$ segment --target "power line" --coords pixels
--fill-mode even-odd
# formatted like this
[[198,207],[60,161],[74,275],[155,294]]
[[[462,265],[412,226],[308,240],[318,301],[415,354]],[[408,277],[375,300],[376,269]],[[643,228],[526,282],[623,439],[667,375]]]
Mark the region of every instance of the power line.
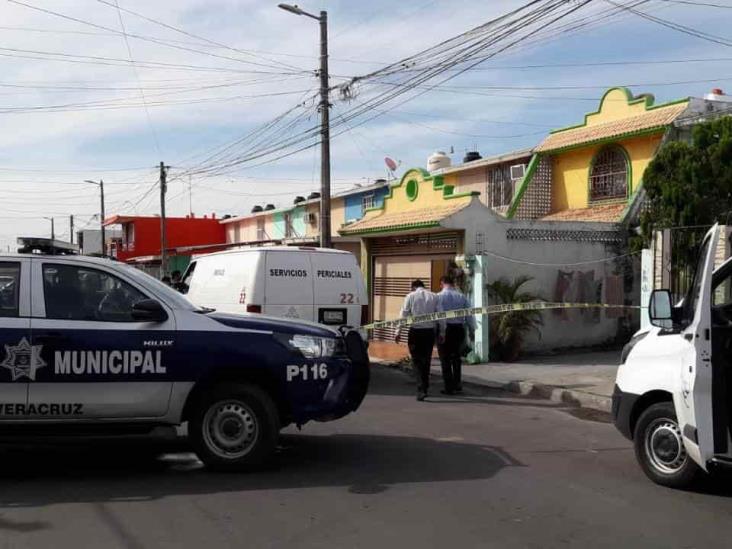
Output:
[[702,31],[649,14],[631,7],[618,4],[612,0],[604,0],[607,2],[642,18],[687,35],[702,39],[706,41],[722,45],[729,47],[732,46],[732,40]]
[[101,3],[113,7],[140,18],[146,21],[150,22],[192,38],[232,51],[257,58],[260,58],[270,62],[276,63],[292,70],[301,71],[302,69],[279,61],[266,58],[256,55],[249,51],[231,47],[227,45],[205,38],[158,20],[149,17],[137,12],[124,8],[120,8],[116,0],[114,5],[106,0],[96,0]]
[[719,8],[726,9],[732,9],[732,5],[727,5],[705,2],[696,1],[688,0],[660,0],[667,2],[677,4],[682,4],[694,6],[699,6]]
[[[371,120],[385,112],[381,110],[374,115],[374,110],[410,91],[416,92],[390,108],[392,109],[424,93],[416,87],[444,73],[446,69],[461,66],[461,71],[446,77],[434,85],[440,85],[475,66],[486,59],[506,51],[559,20],[575,12],[591,0],[585,0],[568,6],[565,0],[534,0],[506,14],[421,52],[376,71],[352,79],[347,86],[340,88],[347,94],[358,84],[383,76],[407,77],[406,85],[387,92],[382,92],[344,113],[332,128],[347,127],[334,134],[339,135]],[[312,125],[297,133],[292,133],[298,122],[297,117],[292,123],[267,137],[271,129],[263,129],[261,144],[251,147],[246,151],[197,166],[187,172],[195,174],[221,175],[246,166],[250,168],[271,163],[285,157],[293,155],[318,145],[319,139],[318,127]],[[413,68],[423,64],[424,70],[416,75],[407,75],[402,70],[406,68]],[[358,118],[362,119],[349,127],[345,125]],[[282,138],[286,129],[288,136]]]
[[129,60],[138,85],[139,92],[141,97],[148,124],[159,157],[163,155],[162,154],[156,130],[153,123],[149,110],[145,93],[141,85],[138,71],[134,61],[126,29],[123,20],[121,11],[117,0],[114,0],[117,8],[117,13],[120,26],[128,54]]
[[[14,48],[0,47],[0,51],[11,52],[9,53],[0,53],[0,56],[27,59],[50,61],[58,61],[71,63],[113,66],[129,66],[129,60],[118,58],[62,53]],[[161,70],[168,70],[202,72],[221,72],[245,74],[265,74],[281,76],[286,74],[295,76],[290,73],[257,70],[253,69],[235,69],[227,67],[210,67],[199,65],[182,64],[153,61],[137,61],[139,67]],[[310,72],[301,74],[310,76]],[[51,56],[49,57],[38,57],[40,56]]]
[[[245,60],[238,58],[220,55],[179,45],[171,44],[157,38],[136,34],[127,33],[129,37],[175,49],[186,51],[203,55],[251,65],[271,68],[274,66],[261,63]],[[7,0],[8,2],[50,15],[61,18],[119,35],[121,33],[114,29],[55,11],[43,8],[18,0]]]
[[373,109],[378,112],[389,113],[394,117],[407,123],[413,125],[437,132],[467,137],[495,139],[507,139],[528,137],[546,133],[546,131],[539,131],[530,133],[510,135],[473,134],[472,133],[460,132],[449,130],[442,128],[438,128],[425,124],[411,120],[405,117],[396,115],[394,110],[388,111],[383,111],[379,109]]
[[[74,112],[104,110],[114,110],[132,108],[138,108],[145,105],[141,102],[133,103],[123,103],[106,100],[81,103],[51,105],[25,106],[0,108],[0,114],[34,113],[51,112]],[[221,102],[228,102],[239,100],[265,98],[300,94],[303,90],[295,90],[284,92],[271,92],[259,94],[214,97],[159,101],[148,101],[146,106],[151,107],[181,105],[186,105]],[[177,92],[172,92],[168,94],[160,95],[171,95]]]

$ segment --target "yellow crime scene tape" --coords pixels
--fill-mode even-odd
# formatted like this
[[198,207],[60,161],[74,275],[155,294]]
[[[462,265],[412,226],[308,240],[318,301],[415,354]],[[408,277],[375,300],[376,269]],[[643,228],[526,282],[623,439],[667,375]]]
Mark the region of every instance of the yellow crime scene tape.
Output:
[[615,305],[599,303],[578,303],[556,302],[533,301],[524,303],[502,304],[479,307],[452,310],[389,320],[375,322],[361,326],[362,329],[371,330],[378,328],[409,326],[416,324],[477,315],[486,315],[506,313],[517,311],[563,309],[609,309],[613,308],[634,309],[640,309],[640,306],[626,305]]

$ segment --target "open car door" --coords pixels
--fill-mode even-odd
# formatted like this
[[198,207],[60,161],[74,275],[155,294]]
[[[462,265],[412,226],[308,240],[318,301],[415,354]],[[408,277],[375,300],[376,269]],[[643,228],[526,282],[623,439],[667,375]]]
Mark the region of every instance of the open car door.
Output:
[[711,300],[712,276],[719,237],[719,226],[715,224],[706,235],[701,245],[691,288],[683,304],[685,320],[692,319],[682,331],[682,335],[690,344],[685,350],[682,357],[680,383],[674,395],[675,407],[683,437],[684,444],[690,458],[705,470],[714,453],[714,437],[712,403],[712,333]]

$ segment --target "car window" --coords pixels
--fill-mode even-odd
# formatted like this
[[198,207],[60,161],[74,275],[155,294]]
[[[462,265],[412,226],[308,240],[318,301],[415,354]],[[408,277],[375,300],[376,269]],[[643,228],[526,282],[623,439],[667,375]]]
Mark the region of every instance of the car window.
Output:
[[717,307],[726,306],[732,304],[732,271],[730,271],[722,280],[718,281],[713,290],[712,299],[713,306]]
[[189,266],[184,275],[181,281],[180,286],[178,289],[182,294],[187,294],[190,287],[191,282],[197,263],[198,262],[192,262]]
[[132,311],[133,304],[148,298],[140,291],[115,276],[103,271],[71,265],[55,264],[43,264],[44,294],[47,318],[58,319],[116,322],[133,322]]
[[702,282],[707,255],[711,240],[710,238],[706,238],[700,247],[698,254],[696,267],[694,272],[693,279],[686,297],[683,304],[683,324],[687,325],[692,322],[698,301],[700,297],[701,284]]
[[192,304],[188,298],[156,278],[132,266],[119,263],[115,265],[115,269],[124,271],[125,275],[149,290],[158,295],[165,304],[177,309],[190,310],[198,310],[199,308]]
[[20,275],[20,263],[2,262],[0,265],[0,317],[15,317],[19,316],[19,297]]

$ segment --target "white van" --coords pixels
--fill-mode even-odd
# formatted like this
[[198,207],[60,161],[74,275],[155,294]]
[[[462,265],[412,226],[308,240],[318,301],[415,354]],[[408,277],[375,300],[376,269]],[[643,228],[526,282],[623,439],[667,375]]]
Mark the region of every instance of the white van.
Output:
[[183,277],[184,285],[188,286],[187,296],[195,304],[230,313],[261,313],[273,316],[307,320],[329,325],[358,327],[365,323],[368,315],[368,300],[363,277],[356,259],[352,253],[340,250],[310,247],[275,246],[259,248],[237,249],[200,256],[192,261]]
[[675,487],[689,486],[703,471],[709,472],[715,467],[732,465],[732,440],[730,434],[732,423],[732,257],[714,271],[714,265],[720,229],[716,224],[703,240],[688,294],[678,306],[673,306],[669,290],[657,290],[652,293],[649,305],[649,316],[653,325],[651,329],[637,333],[624,349],[616,380],[612,409],[616,427],[634,443],[637,460],[648,477],[659,484]]

